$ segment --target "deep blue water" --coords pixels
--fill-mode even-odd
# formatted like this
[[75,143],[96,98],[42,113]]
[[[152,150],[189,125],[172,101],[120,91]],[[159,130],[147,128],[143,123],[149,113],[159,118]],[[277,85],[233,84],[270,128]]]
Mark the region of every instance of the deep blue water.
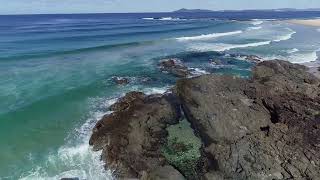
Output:
[[[108,14],[50,15],[32,15],[0,16],[0,160],[0,179],[58,179],[62,177],[79,177],[83,179],[111,179],[110,174],[104,171],[98,153],[93,153],[88,145],[92,127],[107,111],[107,107],[126,92],[137,90],[149,93],[162,93],[172,86],[177,79],[173,76],[159,72],[157,65],[160,60],[166,58],[180,58],[185,64],[194,69],[200,74],[208,73],[231,74],[249,78],[252,65],[234,54],[257,55],[267,60],[276,58],[288,60],[295,63],[304,63],[317,60],[320,47],[320,28],[289,24],[283,19],[320,17],[319,12],[265,12],[247,11],[245,12],[173,13]],[[123,86],[116,85],[111,80],[113,76],[129,77],[130,84]],[[222,65],[214,65],[209,62],[217,59],[221,61]]]

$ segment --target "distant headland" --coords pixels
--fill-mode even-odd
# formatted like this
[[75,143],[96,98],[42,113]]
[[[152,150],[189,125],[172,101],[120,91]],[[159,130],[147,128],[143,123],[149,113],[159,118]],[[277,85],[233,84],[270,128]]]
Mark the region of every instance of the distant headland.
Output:
[[287,11],[285,12],[292,11],[290,12],[303,11],[320,11],[320,8],[316,8],[302,9],[289,8],[273,9],[257,9],[239,10],[217,10],[199,9],[189,9],[183,8],[172,12],[177,13],[190,13],[213,12],[230,12],[247,11],[261,11],[276,12]]

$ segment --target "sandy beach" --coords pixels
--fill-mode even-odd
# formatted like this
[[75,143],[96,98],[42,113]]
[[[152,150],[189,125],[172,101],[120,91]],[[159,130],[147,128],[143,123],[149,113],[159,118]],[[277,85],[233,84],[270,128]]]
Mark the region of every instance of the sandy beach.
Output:
[[320,27],[320,19],[311,19],[307,20],[288,20],[287,22],[295,24],[297,24],[311,26]]
[[[310,19],[306,20],[288,20],[287,22],[294,24],[298,24],[308,26],[320,27],[320,19]],[[302,64],[306,66],[309,68],[309,72],[310,72],[316,76],[316,77],[320,78],[320,73],[319,69],[320,65],[319,61],[314,61],[316,62],[310,62]]]

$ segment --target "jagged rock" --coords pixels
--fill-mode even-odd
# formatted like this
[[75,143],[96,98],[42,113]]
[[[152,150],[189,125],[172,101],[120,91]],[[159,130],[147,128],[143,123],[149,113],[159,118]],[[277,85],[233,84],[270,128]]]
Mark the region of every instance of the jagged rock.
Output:
[[204,139],[205,144],[210,144],[217,141],[233,141],[241,138],[258,127],[263,126],[267,126],[270,118],[267,111],[257,104],[253,103],[244,93],[246,81],[247,80],[236,77],[213,75],[204,75],[199,78],[179,80],[177,84],[177,90],[182,102],[186,114],[193,125],[199,128],[199,132]]
[[251,62],[258,63],[264,60],[260,57],[255,55],[251,55],[237,54],[230,54],[230,56],[236,58],[240,58]]
[[[104,117],[95,127],[90,142],[95,150],[102,150],[102,158],[106,163],[108,168],[114,170],[115,177],[124,178],[157,179],[205,179],[210,180],[231,179],[235,180],[256,179],[311,179],[318,180],[320,175],[320,80],[308,73],[308,69],[304,66],[294,64],[284,61],[277,60],[258,63],[253,69],[252,78],[244,79],[230,76],[206,75],[189,79],[182,79],[178,81],[173,94],[157,95],[148,96],[139,92],[131,92],[110,107],[113,113]],[[187,176],[185,172],[174,165],[170,166],[161,149],[166,145],[171,145],[169,150],[176,154],[180,154],[189,150],[188,143],[181,144],[181,141],[167,144],[168,136],[167,127],[177,123],[181,117],[180,106],[195,132],[202,139],[200,158],[196,158],[200,165],[195,176]],[[162,66],[171,67],[176,66],[175,62],[169,61],[164,62]],[[184,174],[178,173],[177,168]]]
[[164,72],[167,72],[174,75],[178,77],[186,77],[190,75],[191,75],[191,71],[184,65],[183,64],[179,59],[163,59],[159,64],[160,70]]
[[206,147],[207,157],[212,164],[210,172],[204,176],[209,179],[318,179],[320,175],[320,97],[320,81],[311,74],[307,73],[307,67],[277,60],[259,63],[253,70],[253,77],[248,80],[227,76],[207,75],[196,78],[179,80],[177,84],[177,92],[180,97],[186,116],[200,136]]
[[124,85],[129,83],[129,79],[124,77],[118,77],[114,76],[116,77],[112,77],[112,79],[116,84],[120,85]]
[[166,128],[167,126],[178,123],[180,116],[179,106],[176,101],[175,98],[170,95],[154,95],[148,96],[142,93],[137,92],[133,92],[128,94],[111,107],[115,112],[104,117],[96,125],[89,143],[94,146],[93,147],[95,151],[102,150],[102,159],[107,163],[106,167],[114,170],[115,177],[122,178],[139,178],[167,164],[167,163],[161,152],[161,148],[166,142],[167,133]]

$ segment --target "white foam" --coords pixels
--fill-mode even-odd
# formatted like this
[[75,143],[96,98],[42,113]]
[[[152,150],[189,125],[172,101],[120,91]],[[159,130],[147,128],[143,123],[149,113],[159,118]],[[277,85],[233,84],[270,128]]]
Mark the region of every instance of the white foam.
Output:
[[285,41],[291,39],[292,37],[296,32],[288,28],[287,28],[289,31],[289,33],[282,36],[278,36],[275,40],[272,41],[276,42]]
[[172,86],[165,86],[163,87],[156,87],[146,88],[140,89],[140,87],[132,87],[132,90],[137,91],[141,91],[146,94],[148,95],[155,94],[163,94],[167,92],[171,87],[172,89]]
[[287,53],[291,54],[299,51],[299,49],[295,48],[291,49],[290,49],[286,51]]
[[147,18],[143,18],[141,19],[148,20],[154,20],[154,18],[150,17],[145,17]]
[[262,27],[260,26],[255,26],[253,27],[248,27],[247,30],[249,31],[262,29]]
[[206,43],[198,44],[194,44],[189,47],[193,50],[200,51],[224,51],[233,49],[238,48],[255,47],[260,46],[267,45],[271,43],[271,41],[264,41],[260,42],[244,44],[225,44],[221,43],[213,44]]
[[[291,55],[287,56],[278,55],[266,56],[262,58],[265,60],[275,60],[273,59],[287,60],[291,62],[292,63],[296,63],[301,64],[309,62],[313,62],[317,60],[318,59],[317,52],[318,50],[314,51],[305,52],[297,53],[292,53]],[[295,52],[299,52],[301,51],[297,51]]]
[[[65,145],[59,148],[56,153],[49,154],[45,163],[40,165],[29,172],[24,174],[19,178],[22,180],[57,180],[63,178],[75,178],[91,180],[111,180],[113,179],[111,170],[105,171],[104,164],[101,160],[101,152],[94,152],[90,146],[88,142],[91,135],[92,130],[95,125],[104,115],[108,113],[107,111],[98,111],[90,112],[90,118],[79,128],[74,131],[79,142],[74,145]],[[116,101],[117,98],[102,100],[102,98],[97,98],[99,99],[94,99],[92,103],[99,104],[98,109],[105,109]]]
[[295,63],[303,63],[316,61],[318,59],[317,52],[318,51],[313,51],[313,52],[297,53],[292,55],[288,58],[290,62]]
[[185,19],[177,18],[171,17],[163,17],[158,20],[165,21],[174,21],[187,20]]
[[201,75],[210,74],[210,73],[202,69],[198,68],[188,68],[191,70],[191,74],[193,74],[189,77],[196,77]]
[[261,24],[265,22],[264,21],[256,19],[254,19],[250,22],[251,24],[256,26]]
[[216,38],[225,36],[229,36],[243,33],[244,32],[240,30],[238,31],[227,32],[221,33],[215,33],[203,35],[195,36],[186,37],[182,37],[176,38],[176,40],[181,41],[195,41],[208,40]]

